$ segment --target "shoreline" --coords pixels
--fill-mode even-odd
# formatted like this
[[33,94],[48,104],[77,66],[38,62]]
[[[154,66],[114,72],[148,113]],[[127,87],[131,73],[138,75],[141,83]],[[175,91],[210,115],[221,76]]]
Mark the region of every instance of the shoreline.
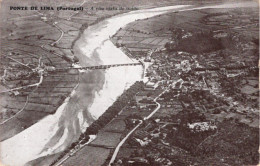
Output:
[[[107,17],[103,17],[97,21],[96,21],[88,26],[87,27],[85,26],[87,23],[82,25],[79,29],[79,33],[75,39],[72,43],[71,48],[73,51],[76,42],[81,38],[85,30],[89,28],[89,26],[95,25],[104,20],[107,19],[111,18],[111,17],[125,13],[127,12],[122,12],[120,13],[116,13],[118,14],[111,15]],[[58,153],[48,154],[44,156],[38,157],[28,162],[27,161],[27,165],[29,163],[34,163],[34,161],[37,161],[38,163],[38,159],[42,160],[46,160],[43,158],[50,156],[54,157],[53,156],[53,155],[56,156],[56,154],[62,153],[65,149],[64,150]],[[80,84],[80,83],[79,79],[78,82],[77,86],[74,87],[74,91],[75,90],[77,89],[79,84]],[[64,100],[60,106],[58,108],[62,106],[65,102],[66,101],[64,98]],[[66,100],[67,98],[68,100],[71,99],[72,96],[70,94],[69,97],[69,99],[68,98],[67,96]],[[80,77],[81,73],[78,69],[78,73],[80,79]],[[75,55],[74,53],[74,57],[78,57]],[[73,62],[69,62],[72,64],[73,64]],[[70,93],[73,94],[73,91]],[[67,149],[71,144],[66,148]],[[89,124],[89,126],[87,128],[91,126]],[[56,113],[55,111],[54,115]],[[91,102],[90,104],[92,105]],[[66,104],[68,104],[67,102]]]
[[[24,132],[25,131],[31,127],[32,127],[41,121],[45,119],[49,116],[53,116],[62,105],[66,103],[67,106],[68,102],[67,104],[66,100],[70,100],[74,91],[77,89],[80,83],[80,76],[81,74],[79,70],[77,70],[78,72],[78,77],[77,84],[73,89],[70,94],[68,94],[57,108],[53,114],[49,114],[44,117],[38,122],[33,124],[29,127],[21,131],[13,136],[14,137],[20,133]],[[75,45],[76,42],[81,38],[83,33],[89,26],[84,26],[87,24],[83,24],[79,29],[79,33],[75,39],[73,41],[70,49],[73,49]],[[97,24],[105,19],[121,14],[122,13],[119,13],[105,17],[101,18],[103,19],[97,19],[99,20],[89,25],[93,25]],[[72,61],[68,61],[66,57],[67,56],[61,56],[62,59],[66,60],[66,62],[71,64],[72,66],[73,62]],[[33,161],[46,156],[38,157],[30,161],[29,162],[29,163],[33,162]],[[9,139],[9,138],[6,139],[1,142],[3,142]],[[78,57],[75,55],[74,53],[74,57]],[[57,48],[59,47],[54,47]],[[90,103],[91,104],[93,101]],[[82,133],[81,130],[80,132]],[[54,154],[55,156],[55,153]]]
[[[96,24],[100,22],[101,20],[102,22],[102,19],[98,19],[100,20],[94,24]],[[79,39],[82,35],[82,32],[81,34],[78,34]],[[75,40],[76,40],[75,43],[77,41],[77,37]],[[86,29],[88,28],[87,26]],[[105,19],[104,17],[103,19]],[[74,48],[74,45],[73,46]]]
[[[62,114],[57,121],[58,122],[54,121],[60,125],[55,126],[55,127],[59,126],[61,128],[54,128],[53,131],[57,129],[56,133],[52,132],[55,135],[50,135],[51,138],[48,140],[46,146],[43,147],[43,153],[41,151],[40,155],[47,153],[47,156],[43,156],[27,162],[27,164],[34,162],[36,162],[38,159],[42,161],[45,160],[45,157],[48,158],[50,153],[50,156],[57,156],[59,155],[69,148],[72,142],[72,140],[69,144],[69,138],[70,139],[74,136],[75,136],[74,140],[79,141],[76,137],[78,137],[80,132],[80,134],[84,133],[81,127],[84,127],[83,123],[88,123],[86,128],[84,128],[84,131],[88,130],[88,128],[92,128],[94,123],[95,122],[99,120],[107,111],[109,107],[100,115],[95,118],[89,121],[89,119],[87,118],[91,117],[94,118],[93,113],[101,110],[102,111],[101,109],[96,109],[100,107],[95,107],[91,113],[88,109],[95,103],[96,99],[97,98],[101,98],[102,95],[100,95],[105,88],[107,82],[109,82],[109,75],[107,78],[107,71],[109,70],[101,71],[97,71],[96,73],[93,71],[93,75],[98,74],[100,74],[100,78],[103,79],[98,81],[100,84],[95,88],[91,92],[92,101],[87,99],[84,101],[89,104],[87,104],[87,109],[78,111],[72,110],[72,112],[75,111],[75,113],[77,113],[77,119],[79,123],[80,130],[77,130],[78,126],[77,126],[71,129],[75,129],[76,133],[72,134],[72,130],[69,136],[65,136],[66,135],[66,131],[70,130],[69,125],[74,125],[75,119],[75,117],[70,117],[64,108],[69,104],[70,104],[69,108],[65,108],[67,109],[67,112],[70,108],[77,107],[75,104],[68,101],[78,99],[79,99],[85,96],[84,95],[80,95],[72,96],[76,94],[76,90],[77,90],[79,94],[83,90],[85,90],[82,86],[84,87],[88,82],[82,82],[82,80],[91,78],[90,76],[89,78],[87,73],[92,72],[92,71],[87,71],[86,74],[83,72],[81,73],[78,69],[77,72],[77,83],[73,88],[70,93],[65,96],[66,97],[57,108],[53,114],[49,114],[44,117],[39,121],[33,124],[29,127],[24,130],[26,130],[35,125],[36,126],[40,121],[44,121],[47,117],[52,116],[58,112],[59,108],[63,108],[65,110],[61,111],[61,113]],[[126,13],[127,12],[121,12],[123,13],[119,13],[112,15],[107,16],[109,17],[100,17],[102,18],[96,20],[95,22],[88,25],[87,23],[83,24],[82,25],[78,30],[78,34],[73,36],[73,37],[77,36],[76,37],[72,42],[70,46],[70,50],[72,54],[71,58],[72,57],[75,57],[84,55],[83,52],[80,55],[76,53],[74,55],[74,49],[79,49],[79,43],[78,45],[75,43],[79,42],[80,44],[82,38],[84,38],[84,33],[90,26],[94,26],[100,23],[100,22],[110,18],[118,15]],[[96,50],[100,50],[100,47],[95,49],[95,54],[89,57],[86,55],[85,60],[84,57],[80,60],[80,63],[82,63],[82,59],[86,61],[90,58],[95,58],[96,61],[97,60],[101,60],[96,62],[98,65],[100,61],[103,63],[101,56],[101,55],[95,56],[98,54],[102,54],[101,52],[97,51]],[[131,56],[124,47],[117,47],[112,38],[109,39],[110,42],[103,42],[103,46],[101,48],[106,44],[111,42],[111,43],[125,54],[128,58],[133,59]],[[204,7],[205,6],[201,7],[194,6],[194,8],[192,9],[179,9],[179,11],[201,9],[206,8]],[[116,102],[116,100],[125,94],[126,88],[125,89],[121,95],[117,96],[115,100],[112,103],[113,106]],[[64,140],[64,144],[62,143],[62,139],[64,135],[68,140],[68,141]],[[52,146],[52,139],[54,139],[54,141],[58,140],[56,144],[53,144],[56,146]],[[61,137],[58,133],[59,129],[64,130],[62,134],[60,131]],[[38,137],[37,133],[32,133],[32,137],[36,136]],[[143,66],[143,72],[141,73],[145,73],[145,65],[141,65]],[[90,117],[85,117],[86,116],[82,114],[85,113]],[[54,46],[59,50],[60,49],[62,48]],[[123,85],[127,87],[129,83]],[[108,95],[106,98],[111,100]],[[61,127],[64,124],[66,123],[65,127]],[[62,123],[60,123],[60,119],[62,119]],[[49,128],[48,124],[45,128]],[[38,147],[42,147],[41,143]],[[88,44],[88,42],[84,43],[82,44]],[[66,55],[64,55],[63,58],[65,57],[66,59]],[[96,34],[93,31],[94,35],[93,36]],[[108,122],[105,126],[109,124]],[[57,148],[56,145],[60,147]],[[23,150],[24,150],[22,146],[21,148]],[[94,30],[90,30],[90,32],[92,31]],[[67,62],[69,63],[69,59]],[[144,78],[145,74],[143,74]],[[113,117],[111,121],[114,119]],[[15,136],[19,134],[19,133],[15,135]],[[16,153],[14,157],[17,155]],[[42,160],[39,158],[43,158]],[[119,30],[115,33],[116,34]],[[100,101],[104,100],[101,99]],[[66,117],[67,119],[63,118]],[[81,88],[79,86],[80,84]],[[100,114],[100,112],[97,113]],[[27,157],[26,154],[25,157]],[[94,50],[93,53],[94,54]],[[44,126],[43,129],[44,130]]]
[[[73,40],[71,45],[70,48],[69,48],[73,56],[73,57],[77,57],[73,52],[73,51],[76,41],[78,41],[80,37],[81,37],[83,33],[89,26],[97,24],[105,19],[121,14],[128,13],[132,11],[122,11],[114,14],[99,18],[94,22],[90,24],[86,23],[81,26],[78,30],[79,32],[74,40]],[[58,52],[54,51],[54,54],[61,55],[61,58],[65,60],[71,65],[74,63],[70,60],[68,60],[67,56],[63,55]],[[141,10],[146,9],[150,9],[155,7],[155,5],[151,4],[149,4],[145,6],[142,6],[138,9]],[[17,134],[12,135],[12,137],[16,135],[25,130],[38,122],[31,124],[30,123],[28,128],[28,126],[24,129],[23,130],[19,129],[19,131],[15,133]],[[51,114],[47,114],[43,117],[36,119],[35,120],[39,121],[43,119],[49,115],[54,115],[57,109],[52,113]],[[185,3],[181,3],[177,2],[173,4],[176,5],[183,4],[187,4]],[[164,6],[168,4],[167,3],[165,4],[160,4],[159,8]],[[57,108],[64,102],[64,98],[57,107]],[[54,46],[53,48],[57,49],[61,49],[63,48]],[[48,49],[47,47],[46,50],[44,48],[43,51],[50,51],[49,47]],[[1,142],[5,140],[9,139],[9,137],[7,138],[2,140]],[[67,97],[69,94],[65,96]]]
[[[78,30],[79,32],[75,39],[73,40],[70,48],[68,49],[73,50],[75,44],[81,37],[83,33],[89,26],[97,24],[98,23],[103,20],[114,16],[120,14],[124,13],[122,11],[121,13],[117,13],[113,15],[109,15],[108,17],[103,17],[88,25],[88,23],[83,24]],[[74,62],[66,56],[61,54],[54,51],[54,54],[57,54],[59,56],[69,64],[72,65],[74,64]],[[51,115],[55,114],[59,107],[65,102],[65,97],[64,99],[60,101],[60,103],[57,107],[55,111],[50,114],[48,114],[42,118],[38,119],[34,119],[40,121],[50,115]],[[18,134],[21,132],[22,132],[35,124],[39,122],[37,122],[30,125],[28,126],[30,127],[25,128],[22,130],[17,131],[16,134],[15,134],[10,137],[2,139],[1,142],[2,142],[9,139]],[[43,51],[50,51],[50,49],[48,48],[44,48],[44,46],[42,46]],[[61,49],[63,49],[55,46],[51,46],[50,48]],[[74,86],[74,89],[79,83],[79,76],[77,82],[77,85]],[[67,97],[71,94],[73,90],[71,90],[71,92],[67,95],[65,96]],[[78,72],[78,77],[79,75],[80,77],[80,72],[81,71],[77,70]],[[77,57],[73,52],[73,58],[76,57]],[[51,43],[47,43],[44,45],[48,45]],[[0,124],[1,125],[5,125],[4,123],[2,124]],[[86,26],[87,24],[88,26]],[[66,73],[68,73],[67,71]]]
[[[77,152],[84,148],[86,146],[88,146],[88,144],[93,142],[99,135],[102,130],[118,116],[124,109],[128,104],[128,102],[123,99],[125,97],[119,98],[122,96],[126,96],[129,98],[133,97],[137,92],[138,94],[138,88],[139,90],[144,88],[144,85],[142,81],[136,81],[134,84],[125,91],[122,94],[102,115],[93,123],[89,126],[83,135],[84,135],[83,138],[78,141],[77,140],[77,145],[69,148],[67,153],[63,154],[62,157],[57,161],[50,165],[58,165],[56,164],[57,162],[60,164],[64,163],[71,155],[70,151],[73,149]],[[81,148],[81,142],[84,140],[89,142],[87,144],[83,144]],[[96,135],[95,139],[91,140],[90,136],[92,135]],[[121,102],[124,102],[124,105],[120,104],[119,105],[121,99]],[[63,160],[62,158],[65,156],[65,160]],[[80,147],[78,150],[77,146],[79,146]],[[118,108],[119,106],[119,110],[114,108]],[[58,162],[60,161],[61,158],[62,162]],[[87,138],[87,140],[84,139]],[[73,154],[75,154],[74,151]]]
[[[154,15],[160,14],[161,13],[159,10],[159,13],[152,14],[152,16]],[[112,43],[111,39],[110,42],[114,45],[112,46],[117,47]],[[177,4],[176,8],[177,6],[180,7],[184,7],[182,6],[178,6]],[[175,6],[172,8],[175,9]],[[146,16],[148,17],[152,17],[150,16]],[[168,8],[171,9],[171,8],[172,7]],[[141,69],[144,70],[144,69],[145,68]],[[163,13],[165,12],[162,12],[162,14]],[[120,50],[122,51],[121,48]],[[91,125],[88,127],[89,128]],[[81,34],[83,34],[82,32]],[[127,56],[126,54],[125,56]],[[117,17],[116,16],[116,18],[117,18]],[[142,17],[141,16],[141,18],[142,18]],[[129,58],[129,57],[128,56],[128,58]],[[101,59],[102,59],[102,58],[101,57]],[[132,61],[132,58],[131,59]],[[143,72],[142,71],[142,73],[143,73]],[[120,96],[120,95],[119,94],[119,96]],[[106,113],[106,110],[105,111]],[[145,18],[146,18],[146,17],[145,17]]]
[[[125,54],[125,52],[122,49],[119,48],[116,48],[122,51],[125,55],[128,56],[128,58],[132,60],[133,58],[132,57],[129,57],[127,54]],[[93,123],[89,127],[87,127],[87,130],[93,126],[95,123]],[[116,46],[111,39],[110,41],[116,47]],[[106,109],[105,112],[101,116],[104,115],[107,111]],[[144,70],[144,66],[142,67],[142,70]],[[124,95],[124,92],[120,96]],[[97,122],[98,120],[94,121]],[[92,132],[91,134],[93,134]],[[99,118],[96,118],[99,119]],[[63,158],[61,157],[61,158]],[[102,58],[101,58],[102,59]],[[143,72],[142,72],[143,73]],[[142,75],[143,75],[143,74]]]
[[78,31],[79,31],[79,33],[76,38],[72,41],[72,44],[70,49],[73,50],[75,43],[79,40],[86,29],[90,26],[97,24],[102,21],[104,20],[120,14],[126,13],[128,12],[120,12],[113,15],[110,15],[106,17],[102,17],[94,22],[90,24],[86,23],[85,23],[80,27]]

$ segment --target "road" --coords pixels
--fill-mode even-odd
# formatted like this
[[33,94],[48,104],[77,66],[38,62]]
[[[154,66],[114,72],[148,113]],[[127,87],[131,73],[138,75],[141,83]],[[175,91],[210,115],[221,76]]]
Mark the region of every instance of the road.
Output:
[[[75,15],[79,13],[79,11],[78,11],[74,13],[70,16],[69,15],[69,19],[68,17],[67,20],[71,20],[71,18]],[[81,7],[86,3],[86,0],[85,0],[78,6]]]
[[170,75],[166,72],[163,72],[167,75],[168,79],[170,79]]
[[[21,110],[19,111],[13,116],[0,123],[0,125],[1,125],[7,122],[15,117],[24,110],[29,100],[29,96],[28,94],[26,101],[26,102]],[[40,79],[38,83],[33,84],[21,87],[19,87],[20,89],[23,88],[28,88],[28,86],[31,87],[37,86],[37,87],[42,83],[43,79],[43,74],[41,71],[40,75]],[[19,89],[17,88],[13,88],[15,89],[8,90],[8,92],[13,91]],[[37,89],[34,89],[31,93],[35,91]],[[4,92],[0,92],[0,94],[2,93],[6,93]]]
[[160,108],[161,107],[160,103],[157,102],[157,100],[160,96],[166,92],[171,85],[171,83],[167,88],[154,99],[154,101],[157,105],[157,108],[150,114],[146,117],[145,116],[144,120],[147,120],[153,116]]
[[1,91],[0,94],[10,92],[19,90],[24,89],[31,87],[39,86],[42,82],[43,80],[43,72],[40,72],[40,79],[38,83],[36,83],[24,86],[16,88],[10,89],[5,91]]
[[58,38],[60,39],[58,39],[49,45],[54,46],[54,44],[58,43],[60,41],[64,34],[64,32],[61,28],[57,26],[58,22],[54,22],[53,24],[61,33],[60,37]]
[[90,140],[86,143],[82,145],[80,145],[80,147],[71,153],[66,154],[66,156],[65,156],[59,161],[55,164],[53,165],[56,166],[61,166],[62,162],[63,163],[77,152],[85,146],[87,145],[96,139],[96,135],[91,135],[90,138]]
[[[157,102],[157,99],[163,94],[167,91],[170,86],[170,84],[167,88],[154,99],[154,102],[156,102],[157,106],[153,112],[146,117],[145,116],[144,120],[139,120],[139,122],[125,137],[120,141],[115,150],[113,154],[109,163],[109,166],[113,163],[116,158],[117,155],[121,147],[133,132],[135,132],[137,128],[138,128],[142,125],[143,121],[147,120],[153,116],[160,108],[161,107],[160,103]],[[91,139],[88,143],[87,143],[83,145],[83,146],[76,150],[71,153],[67,154],[64,158],[54,165],[55,166],[59,166],[63,163],[69,158],[82,148],[86,145],[93,141],[96,138]]]
[[125,136],[123,140],[121,140],[119,144],[117,146],[113,154],[109,163],[109,166],[111,166],[112,162],[113,164],[119,151],[121,147],[133,132],[137,130],[136,129],[140,127],[143,122],[144,121],[149,119],[159,110],[161,106],[160,103],[157,102],[157,99],[163,94],[167,91],[170,86],[170,84],[166,89],[155,98],[154,101],[157,105],[157,108],[156,106],[155,110],[142,120],[140,120],[139,124],[134,128]]
[[7,119],[0,123],[0,125],[2,125],[15,117],[24,110],[27,105],[29,98],[29,96],[27,96],[26,102],[21,110],[19,111],[13,116]]
[[137,126],[131,130],[117,146],[113,154],[109,163],[109,166],[111,166],[111,165],[114,161],[120,149],[120,148],[125,142],[132,133],[138,128],[139,128],[139,127],[143,122],[143,120],[140,120]]
[[[61,35],[58,40],[57,40],[50,44],[52,46],[54,46],[54,44],[58,43],[62,38],[64,34],[64,32],[61,28],[57,26],[58,22],[54,22],[53,24],[61,33]],[[70,16],[69,17],[67,20],[70,20],[72,16],[73,17],[75,15],[79,13],[79,11],[77,11],[77,12],[73,14]],[[82,6],[87,2],[85,0],[80,4],[79,8],[80,7]]]
[[[41,48],[46,51],[49,52],[51,51],[47,49],[46,50],[45,45],[46,45],[48,44],[43,44],[42,46],[41,44]],[[55,52],[52,52],[52,54],[62,58],[63,56]]]
[[33,69],[31,68],[27,65],[17,60],[7,56],[7,58],[12,60],[23,66],[28,67],[26,68]]

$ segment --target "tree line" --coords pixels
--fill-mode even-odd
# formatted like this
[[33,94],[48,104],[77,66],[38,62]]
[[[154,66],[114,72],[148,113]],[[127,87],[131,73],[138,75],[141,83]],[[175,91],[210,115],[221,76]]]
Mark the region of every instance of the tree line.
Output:
[[144,83],[141,81],[137,81],[127,90],[119,97],[117,99],[113,104],[113,105],[108,108],[102,115],[87,128],[85,132],[81,134],[78,140],[74,142],[64,151],[62,153],[57,159],[50,164],[50,166],[54,165],[68,153],[78,145],[80,144],[84,144],[88,142],[90,138],[90,135],[96,135],[99,131],[100,129],[104,128],[106,124],[107,124],[126,106],[127,106],[134,97],[136,94],[138,92],[144,89]]

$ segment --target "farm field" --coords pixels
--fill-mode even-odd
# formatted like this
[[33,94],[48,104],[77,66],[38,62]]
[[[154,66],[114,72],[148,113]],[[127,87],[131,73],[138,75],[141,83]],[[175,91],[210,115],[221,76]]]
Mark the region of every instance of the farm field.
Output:
[[101,165],[104,163],[110,152],[110,149],[103,148],[99,147],[86,146],[74,155],[68,160],[63,163],[62,165],[65,166],[70,166],[74,165],[81,166],[88,166]]
[[105,126],[103,130],[109,132],[109,131],[120,132],[124,132],[126,128],[126,124],[125,124],[124,120],[120,119],[116,120],[118,119],[115,119],[107,125]]
[[[95,79],[84,78],[78,70],[68,68],[79,62],[86,66],[93,62],[83,61],[85,55],[78,55],[80,48],[75,48],[75,43],[81,36],[86,28],[107,18],[128,11],[98,10],[88,10],[83,12],[65,11],[11,11],[7,9],[0,9],[0,30],[1,34],[0,41],[0,67],[1,83],[0,88],[1,92],[0,97],[5,102],[0,107],[0,134],[0,142],[10,138],[23,131],[47,116],[55,113],[57,109],[70,94],[76,86],[81,85],[80,91],[92,94],[88,89],[81,88],[88,84],[95,86]],[[178,57],[198,57],[199,63],[215,67],[225,61],[235,64],[239,61],[255,62],[259,61],[256,57],[250,56],[258,53],[254,50],[255,36],[258,36],[258,21],[255,16],[258,10],[249,11],[237,9],[204,9],[185,12],[173,12],[142,20],[137,20],[120,29],[111,39],[116,46],[135,58],[146,57],[149,62],[156,51],[164,51],[170,48],[171,44],[176,45],[178,52],[171,55]],[[141,105],[129,107],[102,129],[95,140],[68,159],[63,165],[72,166],[84,165],[94,166],[104,164],[111,155],[114,149],[131,127],[131,121],[126,120],[131,116],[139,118],[148,116],[154,110],[148,105],[138,103]],[[229,85],[233,78],[228,77],[226,83],[214,85],[214,81],[203,76],[210,86],[216,86],[227,93],[232,93],[222,87],[229,86],[237,88],[235,92],[242,92],[235,97],[251,106],[256,106],[255,102],[258,98],[258,78],[254,77],[239,81],[234,85]],[[112,5],[119,6],[135,6],[140,9],[181,4],[196,4],[193,2],[187,1],[165,0],[161,1],[155,0],[148,1],[144,0],[130,0],[108,1],[94,0],[83,4],[84,8],[104,6],[108,7]],[[206,110],[212,111],[210,104],[200,109],[200,103],[193,106],[204,111],[206,119],[214,119],[222,123],[225,119],[235,119],[237,123],[242,123],[256,128],[260,125],[257,120],[246,115],[244,107],[239,107],[235,110],[240,113],[228,113],[219,109],[226,109],[222,107],[217,107],[221,112],[213,115]],[[184,104],[172,107],[173,104],[161,103],[161,110],[153,115],[157,118],[166,118],[177,115]],[[165,58],[163,52],[155,62],[159,64],[156,70],[160,71],[160,77],[154,77],[156,81],[166,79],[165,73],[173,67],[164,68],[159,60],[161,57],[163,63],[169,59],[177,61],[169,56]],[[81,5],[81,0],[65,2],[60,0],[53,2],[42,0],[38,5],[48,2],[52,5]],[[119,159],[131,154],[134,150],[128,147],[129,143],[120,150]],[[17,4],[18,0],[11,1],[3,0],[4,6]],[[20,4],[25,5],[37,3],[30,0],[23,0]],[[147,136],[145,132],[139,130],[133,135],[138,136]],[[148,96],[153,98],[162,92],[158,90]],[[58,159],[56,155],[48,157],[48,161]],[[233,45],[232,40],[243,41],[237,45]],[[173,73],[169,72],[167,78],[173,80]],[[207,33],[213,34],[212,38],[208,38]],[[213,138],[209,143],[220,140]],[[165,89],[167,83],[161,82]],[[243,134],[248,133],[245,126]],[[196,32],[202,34],[195,37]],[[205,53],[217,51],[209,55]],[[240,131],[240,127],[236,127],[236,131]],[[180,38],[177,33],[183,33]],[[187,74],[179,75],[185,78]],[[215,57],[210,60],[206,61],[210,57]],[[232,144],[231,140],[226,144]],[[231,31],[232,37],[228,36]],[[177,38],[181,40],[172,41]],[[133,144],[137,142],[131,140]],[[166,144],[161,146],[165,148]],[[181,28],[183,31],[178,32]],[[192,54],[196,56],[188,56]]]
[[[11,11],[6,8],[1,8],[1,24],[0,28],[1,32],[1,38],[0,42],[1,52],[1,58],[6,62],[1,64],[0,73],[3,76],[5,69],[12,64],[13,68],[12,77],[15,77],[17,71],[22,69],[24,75],[28,75],[28,71],[22,68],[15,62],[7,57],[9,57],[24,64],[28,64],[34,67],[38,65],[40,59],[46,65],[50,65],[58,68],[69,67],[73,62],[75,56],[73,51],[74,43],[88,26],[97,23],[102,20],[109,17],[126,11],[112,10],[100,11],[96,10],[84,12],[64,11],[55,12],[51,11],[43,11],[37,12],[29,10],[24,11],[16,10]],[[65,72],[50,74],[43,78],[43,83],[35,90],[30,89],[19,92],[19,103],[15,109],[7,109],[7,107],[0,107],[7,112],[0,112],[1,116],[0,121],[4,121],[12,117],[26,105],[27,97],[29,97],[28,110],[34,110],[38,112],[45,110],[35,107],[31,107],[29,103],[39,104],[39,108],[44,107],[49,108],[50,105],[56,105],[47,113],[54,113],[56,108],[78,83],[78,74],[75,70],[73,74]],[[165,1],[139,1],[135,0],[130,2],[124,0],[116,2],[105,2],[97,0],[83,4],[83,7],[89,8],[91,6],[95,8],[100,6],[109,7],[122,5],[128,7],[137,5],[138,8],[146,8],[154,6],[164,6],[173,2],[175,0]],[[21,81],[17,78],[6,82],[9,88],[13,88],[33,84],[40,80],[33,75],[32,78]],[[82,4],[82,2],[78,0],[71,2],[56,1],[49,4],[53,6]],[[46,0],[39,2],[32,2],[29,0],[25,0],[22,2],[19,1],[20,5],[28,6],[34,4],[38,6],[42,4],[46,4]],[[5,134],[11,137],[31,125],[25,125],[14,130],[18,132],[16,133],[8,134],[8,129]],[[2,6],[11,6],[16,4],[16,1],[3,1]],[[56,100],[39,100],[39,98],[46,98],[48,97],[57,97]],[[0,125],[0,131],[8,127],[9,123]],[[158,39],[153,42],[157,44],[163,41]],[[9,121],[15,124],[16,118]],[[50,90],[47,85],[52,82]],[[35,119],[36,122],[41,119]],[[11,100],[16,102],[16,99]],[[43,116],[38,116],[42,119]]]
[[107,147],[116,147],[116,146],[120,141],[121,135],[123,134],[117,133],[107,132],[101,131],[97,134],[97,138],[94,141],[90,143],[90,145],[95,146],[95,145]]

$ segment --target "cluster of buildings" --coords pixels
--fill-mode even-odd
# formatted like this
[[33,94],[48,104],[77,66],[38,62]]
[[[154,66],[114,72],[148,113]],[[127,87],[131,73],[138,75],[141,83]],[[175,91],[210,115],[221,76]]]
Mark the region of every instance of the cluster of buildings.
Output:
[[[238,97],[242,92],[238,89],[248,85],[257,88],[257,86],[253,83],[256,76],[256,70],[259,68],[250,60],[233,61],[229,59],[223,59],[223,52],[218,51],[196,55],[180,51],[167,53],[167,49],[157,49],[152,51],[143,58],[145,62],[150,63],[145,76],[150,80],[146,82],[144,91],[138,93],[135,98],[137,107],[141,109],[148,110],[149,106],[156,106],[154,101],[155,93],[169,87],[169,90],[167,91],[157,99],[161,106],[160,109],[153,119],[148,121],[142,128],[135,132],[128,142],[126,146],[138,149],[139,148],[150,149],[147,155],[133,154],[125,160],[119,159],[117,161],[122,164],[135,165],[135,164],[148,165],[154,162],[163,163],[166,165],[173,165],[171,157],[163,155],[163,151],[171,152],[172,142],[167,142],[170,133],[184,130],[194,135],[201,133],[205,133],[210,134],[215,133],[218,129],[217,124],[222,121],[231,117],[235,117],[237,122],[249,124],[244,118],[249,118],[252,123],[256,113],[255,109],[250,106],[243,100]],[[215,38],[223,38],[227,37],[226,32],[216,33]],[[243,96],[247,98],[259,94],[253,90],[252,94]],[[186,121],[179,117],[182,114],[187,114]],[[155,146],[161,144],[160,149],[157,152]],[[235,116],[237,114],[246,116]],[[174,43],[170,43],[169,47]],[[233,112],[234,115],[230,116]]]

